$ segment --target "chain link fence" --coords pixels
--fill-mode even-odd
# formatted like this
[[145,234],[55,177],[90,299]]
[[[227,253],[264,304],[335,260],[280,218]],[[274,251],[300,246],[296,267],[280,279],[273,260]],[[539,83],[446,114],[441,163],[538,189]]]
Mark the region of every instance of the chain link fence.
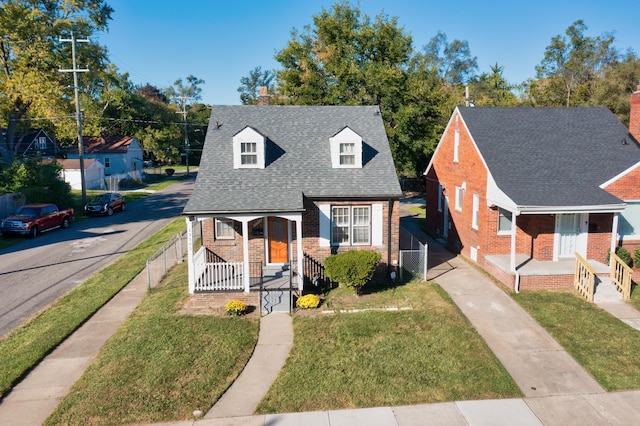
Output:
[[427,262],[428,246],[417,239],[407,230],[401,226],[400,233],[401,247],[409,247],[400,250],[399,261],[399,277],[401,281],[409,280],[417,278],[427,281]]
[[[159,284],[169,270],[177,264],[185,261],[188,252],[187,235],[186,229],[166,243],[151,257],[146,261],[147,286],[149,289],[154,288]],[[201,244],[202,238],[202,233],[201,222],[195,221],[193,224],[193,238],[194,246]]]

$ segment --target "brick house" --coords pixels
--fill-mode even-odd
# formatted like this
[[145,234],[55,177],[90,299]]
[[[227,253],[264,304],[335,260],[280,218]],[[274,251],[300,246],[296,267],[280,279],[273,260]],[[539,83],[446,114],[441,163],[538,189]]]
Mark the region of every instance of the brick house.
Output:
[[474,261],[514,290],[571,287],[577,252],[601,273],[606,274],[608,251],[624,245],[631,252],[640,245],[640,88],[631,95],[631,118],[629,130],[606,108],[544,108],[458,107],[454,111],[426,170],[426,222],[428,231],[451,249]]
[[194,190],[183,212],[187,219],[188,238],[192,241],[192,225],[200,223],[202,231],[202,247],[195,253],[189,243],[189,293],[222,290],[250,291],[254,278],[270,268],[291,273],[294,288],[300,290],[314,278],[311,265],[320,266],[328,255],[353,249],[378,251],[381,255],[380,272],[398,258],[399,234],[399,200],[401,193],[379,108],[374,106],[217,106],[213,107]]

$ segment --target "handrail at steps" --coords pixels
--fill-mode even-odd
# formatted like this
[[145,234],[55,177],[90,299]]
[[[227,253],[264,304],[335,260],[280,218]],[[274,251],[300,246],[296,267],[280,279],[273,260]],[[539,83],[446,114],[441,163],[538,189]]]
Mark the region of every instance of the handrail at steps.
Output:
[[576,265],[574,279],[574,286],[580,295],[590,302],[593,302],[595,290],[595,270],[590,266],[586,260],[581,257],[578,253],[575,253],[576,261]]
[[610,260],[610,277],[617,290],[622,293],[624,301],[630,300],[631,288],[631,282],[632,268],[627,265],[623,260],[614,253],[611,253]]

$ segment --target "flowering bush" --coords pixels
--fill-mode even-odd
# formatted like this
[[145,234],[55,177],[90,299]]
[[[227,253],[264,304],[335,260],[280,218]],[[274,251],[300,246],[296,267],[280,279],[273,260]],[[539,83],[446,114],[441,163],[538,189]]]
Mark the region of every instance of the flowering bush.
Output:
[[224,308],[228,315],[237,316],[245,314],[247,311],[247,305],[241,301],[235,299],[228,302],[227,303]]
[[303,309],[310,309],[317,308],[320,303],[320,299],[317,295],[313,294],[308,294],[297,299],[296,304],[297,307]]

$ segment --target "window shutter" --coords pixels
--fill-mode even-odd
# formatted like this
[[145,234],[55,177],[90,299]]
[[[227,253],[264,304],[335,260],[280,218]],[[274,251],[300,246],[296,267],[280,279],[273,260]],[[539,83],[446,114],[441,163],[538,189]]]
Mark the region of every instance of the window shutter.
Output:
[[319,247],[329,247],[331,239],[331,204],[318,204],[319,212]]
[[383,204],[372,204],[372,227],[371,231],[372,235],[372,246],[383,246],[383,208]]

